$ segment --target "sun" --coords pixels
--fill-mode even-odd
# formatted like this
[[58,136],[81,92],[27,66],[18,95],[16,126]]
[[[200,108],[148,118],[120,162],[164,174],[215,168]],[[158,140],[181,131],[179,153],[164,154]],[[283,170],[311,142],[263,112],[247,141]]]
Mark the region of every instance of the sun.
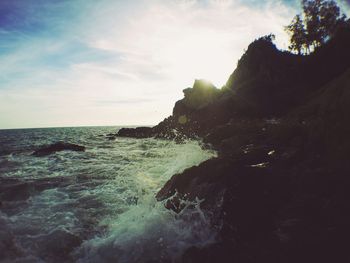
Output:
[[166,65],[170,66],[167,70],[179,80],[186,80],[205,79],[211,82],[220,89],[226,82],[228,77],[232,72],[232,70],[235,66],[236,62],[235,60],[237,56],[234,51],[229,48],[227,43],[231,43],[229,39],[218,32],[213,32],[213,31],[198,33],[198,29],[194,29],[192,33],[185,33],[178,37],[175,42],[172,38],[162,43],[157,55],[160,61],[167,61]]

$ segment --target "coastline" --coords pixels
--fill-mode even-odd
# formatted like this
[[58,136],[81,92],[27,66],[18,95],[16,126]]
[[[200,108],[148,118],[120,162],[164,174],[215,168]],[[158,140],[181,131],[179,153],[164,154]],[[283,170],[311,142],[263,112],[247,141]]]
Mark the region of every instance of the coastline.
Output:
[[350,97],[348,90],[350,83],[350,29],[346,28],[324,46],[309,56],[300,56],[280,51],[267,39],[261,38],[251,44],[239,62],[237,68],[228,80],[226,88],[219,90],[211,84],[197,79],[191,89],[184,90],[184,98],[175,104],[172,116],[151,128],[121,129],[117,135],[138,138],[152,137],[179,140],[186,138],[200,138],[218,151],[219,156],[173,176],[156,195],[158,200],[168,199],[166,207],[179,213],[183,207],[181,200],[203,200],[200,206],[213,214],[213,225],[220,226],[220,242],[203,248],[189,248],[183,256],[183,262],[298,262],[342,262],[347,256],[345,246],[350,230],[348,221],[350,180],[346,176],[350,171],[348,160],[350,146],[347,135],[350,130],[348,117]]

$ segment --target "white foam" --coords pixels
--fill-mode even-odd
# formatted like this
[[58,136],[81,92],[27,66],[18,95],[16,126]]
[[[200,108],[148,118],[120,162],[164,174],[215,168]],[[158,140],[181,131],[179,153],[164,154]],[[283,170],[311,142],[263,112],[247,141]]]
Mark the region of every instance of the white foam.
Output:
[[33,186],[37,178],[57,177],[68,180],[47,189],[36,192],[19,208],[9,202],[8,224],[24,252],[23,257],[41,258],[43,252],[34,246],[45,243],[45,237],[50,237],[52,233],[64,233],[84,239],[83,244],[75,250],[73,258],[79,262],[145,262],[153,260],[161,261],[166,258],[174,262],[179,259],[186,248],[193,246],[203,246],[214,241],[216,231],[210,227],[210,218],[200,207],[200,199],[189,205],[179,215],[166,209],[163,202],[156,202],[155,195],[171,176],[215,156],[215,152],[203,150],[198,142],[191,141],[181,144],[166,140],[118,138],[114,141],[106,141],[99,136],[95,141],[90,141],[85,153],[63,152],[47,157],[39,158],[26,154],[13,156],[14,160],[23,165],[15,171],[9,170],[5,176],[33,180]]
[[[155,155],[161,157],[149,163],[139,160],[129,168],[127,183],[132,193],[126,191],[124,195],[133,194],[137,197],[137,204],[130,205],[124,213],[106,218],[99,223],[108,226],[108,232],[104,235],[85,242],[79,252],[81,257],[79,262],[146,262],[150,260],[170,260],[174,262],[180,258],[185,249],[191,246],[203,246],[214,241],[216,231],[210,227],[210,219],[200,208],[200,199],[188,205],[180,214],[167,210],[162,202],[157,202],[154,196],[157,191],[173,174],[181,172],[188,167],[195,165],[213,156],[214,152],[203,151],[197,142],[189,142],[185,144],[176,144],[164,140],[163,147],[157,147]],[[135,175],[130,177],[131,169]]]
[[180,260],[182,253],[188,248],[192,246],[201,247],[214,242],[216,237],[216,230],[211,227],[210,218],[200,209],[199,205],[195,205],[194,208],[185,208],[179,215],[172,211],[166,210],[163,203],[158,203],[154,200],[147,200],[143,203],[132,207],[126,212],[108,222],[109,230],[105,236],[96,238],[85,242],[79,252],[82,256],[78,262],[143,262],[169,260],[174,263]]

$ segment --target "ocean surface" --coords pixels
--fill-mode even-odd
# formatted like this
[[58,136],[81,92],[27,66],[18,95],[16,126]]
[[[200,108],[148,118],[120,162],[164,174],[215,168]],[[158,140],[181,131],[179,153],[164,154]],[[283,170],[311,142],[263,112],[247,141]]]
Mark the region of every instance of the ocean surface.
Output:
[[[210,217],[197,205],[191,206],[179,214],[164,208],[164,203],[155,201],[155,194],[171,176],[212,157],[216,154],[209,150],[203,150],[198,141],[190,141],[180,144],[167,140],[120,138],[110,140],[104,135],[117,132],[118,127],[81,127],[77,128],[60,128],[0,130],[0,262],[154,262],[178,262],[184,250],[192,246],[202,246],[215,241],[215,229],[210,228]],[[86,147],[86,152],[63,151],[42,157],[32,156],[33,151],[44,145],[50,144],[60,141],[78,144]]]

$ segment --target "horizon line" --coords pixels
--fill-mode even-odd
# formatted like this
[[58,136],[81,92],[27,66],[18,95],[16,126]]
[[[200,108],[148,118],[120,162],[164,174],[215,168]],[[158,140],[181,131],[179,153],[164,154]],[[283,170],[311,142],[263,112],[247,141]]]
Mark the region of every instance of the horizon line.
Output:
[[34,127],[20,127],[4,128],[0,128],[0,131],[7,130],[13,130],[40,129],[44,129],[63,128],[76,128],[103,127],[126,127],[124,128],[133,127],[149,127],[157,125],[158,124],[140,124],[136,125],[87,125],[69,126],[58,126]]

